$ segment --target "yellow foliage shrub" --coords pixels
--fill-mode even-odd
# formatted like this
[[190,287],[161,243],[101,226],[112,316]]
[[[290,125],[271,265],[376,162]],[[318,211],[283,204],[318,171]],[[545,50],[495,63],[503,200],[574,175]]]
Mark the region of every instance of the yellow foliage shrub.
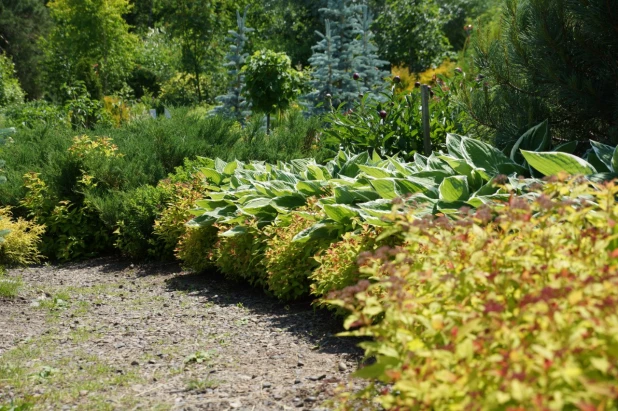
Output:
[[42,257],[39,253],[38,246],[41,241],[41,237],[45,230],[44,226],[29,222],[21,218],[14,220],[9,207],[0,208],[0,231],[9,230],[8,234],[0,241],[0,265],[6,265],[10,266],[19,265],[25,265],[40,262]]

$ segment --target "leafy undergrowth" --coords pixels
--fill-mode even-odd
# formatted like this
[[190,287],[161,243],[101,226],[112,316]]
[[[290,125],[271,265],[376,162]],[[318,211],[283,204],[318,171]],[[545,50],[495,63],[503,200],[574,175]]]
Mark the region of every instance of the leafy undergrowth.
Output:
[[615,409],[618,405],[618,241],[618,206],[615,202],[618,188],[615,184],[597,185],[569,180],[548,182],[543,190],[524,198],[513,197],[508,203],[480,208],[453,219],[438,216],[415,219],[410,214],[399,217],[397,224],[407,240],[406,245],[392,252],[385,250],[363,256],[365,276],[385,278],[372,284],[367,280],[331,296],[332,303],[351,311],[345,322],[348,335],[373,337],[372,341],[363,343],[367,355],[377,358],[375,363],[356,373],[375,382],[370,388],[347,399],[361,400],[393,410],[427,409],[476,410],[564,409],[597,410]]

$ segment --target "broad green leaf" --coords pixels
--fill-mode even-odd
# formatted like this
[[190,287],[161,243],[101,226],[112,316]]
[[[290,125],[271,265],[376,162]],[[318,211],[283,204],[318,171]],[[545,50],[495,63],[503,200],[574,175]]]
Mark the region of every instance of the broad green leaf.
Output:
[[201,208],[205,210],[206,211],[211,211],[216,209],[219,208],[225,207],[234,203],[230,200],[200,200],[196,201],[196,206]]
[[371,201],[380,198],[379,194],[374,191],[364,189],[360,189],[352,188],[348,186],[339,186],[334,189],[334,195],[336,203],[341,204],[355,204],[355,203]]
[[307,179],[312,180],[325,180],[327,179],[328,171],[317,165],[309,165],[308,164],[306,173]]
[[446,143],[447,151],[449,155],[458,159],[463,159],[464,157],[461,146],[462,136],[455,134],[447,133]]
[[372,226],[381,227],[392,227],[392,221],[387,221],[381,218],[382,217],[377,217],[370,214],[369,214],[363,210],[359,210],[359,214],[364,223],[366,223]]
[[[604,164],[607,171],[613,171],[612,160],[615,152],[615,148],[605,144],[590,140],[591,146],[599,161]],[[595,164],[596,171],[604,171],[606,170],[600,170]],[[593,164],[590,160],[589,163]]]
[[612,158],[611,166],[613,172],[618,172],[618,147],[615,148]]
[[463,157],[475,168],[481,168],[486,170],[491,175],[495,175],[500,174],[498,167],[499,164],[512,163],[510,159],[506,157],[503,153],[494,147],[488,144],[475,139],[464,137],[463,136],[461,144]]
[[414,154],[414,160],[415,164],[419,165],[421,168],[425,168],[427,165],[427,157],[424,156],[417,152],[417,153]]
[[521,152],[528,163],[534,168],[546,176],[556,175],[560,172],[565,172],[569,174],[582,174],[586,175],[596,173],[596,169],[590,164],[584,160],[571,154],[558,152],[543,152],[539,153],[522,150]]
[[324,193],[323,187],[321,183],[316,181],[299,181],[296,185],[296,189],[300,192],[308,196],[318,196]]
[[399,172],[403,175],[407,175],[411,174],[409,172],[403,164],[396,159],[391,157],[389,160],[390,164]]
[[442,201],[451,202],[460,201],[464,201],[468,199],[470,194],[468,184],[467,178],[464,176],[452,176],[444,179],[440,186],[439,185],[440,199]]
[[428,171],[423,171],[412,173],[412,177],[430,180],[435,184],[439,184],[447,177],[453,175],[453,170],[448,171],[444,170],[430,170]]
[[[603,172],[610,172],[611,170],[601,159],[600,160],[596,151],[591,149],[586,153],[588,154],[584,156],[584,159],[594,167],[597,171],[598,172],[602,173]],[[610,168],[611,166],[611,158],[610,160]]]
[[272,199],[268,198],[258,198],[247,202],[239,209],[246,214],[256,216],[259,214],[266,213],[270,214],[275,213],[275,211],[271,204]]
[[268,183],[271,192],[276,196],[294,195],[296,192],[295,185],[282,181],[275,180]]
[[433,170],[431,171],[440,170],[445,171],[452,172],[452,169],[448,163],[440,158],[440,157],[432,153],[428,158],[426,169],[427,170]]
[[378,217],[388,214],[392,213],[393,204],[392,200],[386,199],[380,199],[376,200],[363,203],[357,205],[360,209],[371,215]]
[[218,235],[221,237],[234,237],[244,235],[248,233],[248,229],[246,226],[238,225],[231,229],[220,234]]
[[346,162],[341,168],[339,173],[344,176],[351,177],[356,177],[360,170],[359,165],[367,164],[369,157],[369,152],[363,152],[352,157],[348,160]]
[[376,164],[380,163],[382,160],[382,159],[376,150],[374,150],[371,159],[371,163]]
[[371,177],[378,178],[383,178],[394,177],[393,173],[384,168],[372,167],[374,166],[359,165],[359,168],[362,172]]
[[324,205],[323,209],[326,215],[331,219],[339,223],[346,223],[351,219],[359,215],[359,210],[344,204],[334,204],[332,205]]
[[370,184],[383,199],[393,199],[402,196],[402,191],[406,191],[407,193],[420,192],[427,190],[427,188],[421,185],[414,185],[413,183],[405,190],[401,190],[400,183],[399,185],[398,179],[390,178],[386,179],[379,179],[371,180]]
[[238,167],[239,166],[239,162],[235,160],[229,163],[225,166],[223,170],[223,174],[228,175],[232,175]]
[[295,242],[303,243],[307,242],[311,240],[327,238],[333,238],[335,233],[340,226],[338,223],[332,220],[323,220],[302,231],[295,236],[292,241]]
[[571,141],[559,145],[554,148],[553,151],[562,152],[573,154],[575,151],[577,147],[578,143],[577,141]]
[[235,216],[238,210],[237,205],[230,205],[225,207],[220,208],[210,211],[206,212],[190,221],[187,225],[192,226],[209,226],[217,222],[221,219],[225,217],[230,217]]
[[296,184],[299,180],[296,175],[292,174],[292,173],[280,170],[273,170],[272,172],[278,181],[279,180],[289,183],[293,185]]
[[445,201],[438,201],[436,204],[436,210],[437,210],[445,214],[455,214],[459,212],[462,207],[468,207],[467,203],[463,201],[455,201],[451,202]]
[[519,150],[524,149],[531,151],[539,152],[549,150],[551,143],[551,141],[548,124],[548,120],[547,120],[531,128],[522,135],[516,142],[512,148],[510,154],[510,159],[514,162],[523,165],[524,159]]
[[289,195],[277,197],[272,199],[271,206],[275,208],[279,212],[284,212],[301,207],[307,204],[306,200],[303,196],[299,194]]
[[223,175],[219,172],[216,170],[208,168],[201,168],[200,170],[209,181],[216,185],[220,185],[223,179]]
[[294,159],[290,161],[290,164],[293,172],[299,174],[307,170],[309,165],[313,165],[315,164],[315,160],[311,159]]
[[225,168],[227,165],[227,163],[221,159],[220,158],[216,158],[215,161],[215,169],[220,173],[224,173]]
[[265,182],[253,182],[253,186],[256,192],[260,195],[266,197],[275,197],[275,195],[270,189],[269,185]]

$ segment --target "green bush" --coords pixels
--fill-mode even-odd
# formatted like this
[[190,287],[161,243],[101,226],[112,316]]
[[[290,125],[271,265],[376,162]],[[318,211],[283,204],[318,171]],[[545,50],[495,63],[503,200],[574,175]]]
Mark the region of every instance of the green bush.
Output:
[[66,113],[62,107],[41,100],[37,100],[23,103],[8,105],[2,109],[3,122],[6,126],[23,127],[32,129],[40,126],[54,128],[68,127],[70,125]]
[[345,323],[349,335],[371,337],[371,341],[361,343],[367,355],[375,357],[375,363],[358,371],[356,375],[378,382],[354,397],[391,409],[610,409],[616,408],[618,371],[618,333],[618,250],[617,235],[618,207],[615,202],[618,188],[615,183],[598,185],[577,179],[563,182],[554,177],[544,188],[525,197],[512,197],[508,203],[482,207],[474,212],[463,212],[451,220],[443,216],[418,219],[411,214],[399,216],[396,225],[406,236],[406,245],[393,253],[382,251],[364,261],[363,275],[384,278],[375,284],[365,281],[333,295],[331,302],[351,312]]
[[111,249],[112,244],[111,233],[107,230],[95,208],[88,202],[75,203],[70,200],[63,200],[56,197],[50,192],[47,186],[37,173],[30,173],[25,176],[25,185],[27,192],[21,204],[28,212],[33,221],[45,227],[45,232],[40,249],[41,253],[52,260],[67,261],[94,256]]
[[12,60],[3,52],[0,55],[0,107],[12,104],[22,103],[24,99],[24,93],[15,74],[15,68]]
[[[351,109],[344,111],[339,107],[330,107],[330,111],[325,115],[324,144],[336,149],[341,148],[354,153],[371,152],[383,157],[397,155],[406,160],[411,161],[417,152],[424,153],[420,90],[403,93],[398,90],[400,82],[394,81],[390,93],[383,93],[380,99],[368,94],[355,101]],[[467,120],[465,112],[456,105],[453,93],[456,89],[457,79],[438,78],[432,92],[430,102],[430,136],[432,151],[444,150],[448,133],[463,134],[467,131]]]
[[114,216],[116,228],[115,247],[124,255],[137,259],[153,258],[162,260],[173,257],[173,254],[165,252],[167,248],[164,243],[159,241],[153,234],[155,220],[160,216],[171,197],[169,189],[161,184],[156,187],[146,185],[125,193],[117,211]]

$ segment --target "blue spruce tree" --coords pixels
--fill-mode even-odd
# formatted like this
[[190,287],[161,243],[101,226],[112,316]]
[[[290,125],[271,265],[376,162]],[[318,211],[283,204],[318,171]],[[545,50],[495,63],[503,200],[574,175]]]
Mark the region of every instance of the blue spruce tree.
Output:
[[353,32],[355,37],[348,46],[349,51],[353,55],[352,66],[352,70],[360,76],[359,82],[361,94],[370,93],[376,95],[384,88],[385,79],[390,73],[382,68],[388,66],[389,62],[379,59],[377,54],[378,48],[373,42],[374,34],[371,30],[371,26],[373,19],[366,4],[361,7],[361,14],[353,22]]
[[[373,34],[370,28],[372,19],[366,5],[361,5],[352,0],[329,0],[327,6],[319,10],[325,19],[326,30],[324,34],[317,32],[321,39],[317,45],[313,47],[314,54],[309,61],[314,71],[312,85],[315,90],[306,97],[313,106],[321,102],[327,103],[320,109],[313,108],[312,112],[319,112],[330,107],[330,102],[325,99],[326,94],[331,94],[333,107],[337,107],[341,104],[346,108],[350,108],[353,102],[359,98],[359,94],[370,92],[375,93],[380,87],[388,73],[379,68],[389,64],[378,59],[377,48],[373,43]],[[353,78],[356,72],[359,76],[358,82]]]
[[244,53],[244,47],[248,39],[248,34],[255,30],[246,26],[246,20],[247,8],[245,8],[242,17],[237,10],[237,31],[231,30],[227,39],[230,43],[230,50],[225,59],[229,61],[223,65],[228,68],[228,73],[230,80],[228,91],[225,95],[216,97],[216,101],[221,104],[212,110],[213,114],[235,119],[243,124],[246,117],[251,114],[249,102],[243,96],[243,90],[245,86],[244,75],[242,72],[242,68],[249,53]]
[[[337,107],[342,101],[339,92],[342,79],[342,74],[340,70],[339,53],[339,37],[332,34],[331,23],[328,19],[325,22],[325,33],[316,32],[321,38],[317,45],[312,47],[313,54],[309,60],[309,62],[314,69],[313,78],[310,82],[310,84],[314,90],[304,97],[310,102],[310,110],[315,113],[324,111],[330,109],[331,104]],[[319,103],[324,103],[318,108]]]

